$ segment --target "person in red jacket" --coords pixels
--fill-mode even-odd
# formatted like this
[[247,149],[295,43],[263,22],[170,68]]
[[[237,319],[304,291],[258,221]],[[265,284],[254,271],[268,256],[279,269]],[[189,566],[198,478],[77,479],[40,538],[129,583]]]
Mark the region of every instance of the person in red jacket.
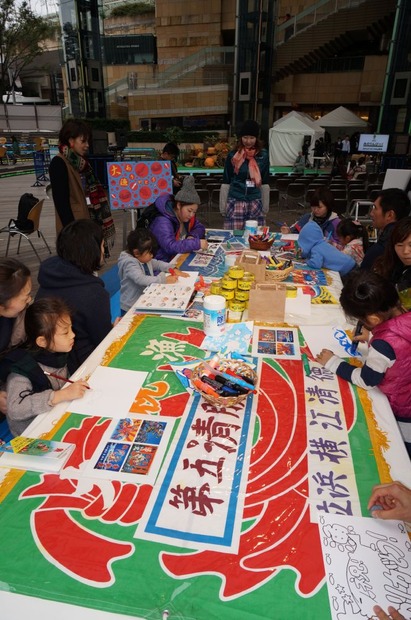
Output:
[[377,274],[359,270],[348,276],[340,296],[340,303],[346,315],[359,320],[365,328],[372,332],[368,356],[362,367],[356,367],[343,360],[327,349],[323,349],[316,359],[327,368],[348,381],[365,389],[370,389],[377,386],[387,397],[398,423],[408,452],[411,457],[411,401],[409,395],[409,379],[411,371],[411,313],[406,311],[402,306],[395,286]]

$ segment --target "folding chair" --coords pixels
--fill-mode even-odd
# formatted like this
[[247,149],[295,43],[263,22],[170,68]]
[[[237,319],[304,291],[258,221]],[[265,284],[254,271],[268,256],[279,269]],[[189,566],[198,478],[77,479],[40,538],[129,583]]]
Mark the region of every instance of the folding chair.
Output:
[[368,224],[372,223],[372,219],[370,217],[370,210],[374,204],[368,200],[351,200],[347,215],[355,220],[359,221],[364,224]]
[[334,203],[334,209],[335,213],[340,216],[344,216],[346,214],[347,210],[347,199],[345,198],[335,198]]
[[199,210],[200,208],[202,213],[206,212],[206,216],[207,224],[210,225],[209,218],[209,208],[210,198],[209,193],[207,189],[196,189],[197,192],[200,198]]
[[18,235],[19,237],[17,252],[18,255],[20,250],[21,239],[25,238],[30,244],[40,263],[41,259],[37,251],[30,238],[33,233],[37,231],[37,236],[42,239],[50,254],[52,253],[49,246],[40,229],[39,228],[40,217],[44,201],[44,199],[41,199],[34,205],[27,215],[27,219],[33,223],[33,230],[24,230],[19,228],[15,225],[14,220],[10,220],[9,224],[1,229],[0,232],[8,233],[8,238],[5,257],[9,256],[8,255],[11,236]]
[[360,201],[365,200],[369,199],[368,198],[367,190],[363,189],[349,189],[348,194],[348,198],[350,202],[350,203],[354,200]]
[[[305,208],[304,204],[300,202],[304,203],[306,191],[306,188],[304,183],[295,182],[288,185],[286,192],[286,204],[287,210],[294,211],[298,211]],[[289,208],[289,202],[290,198],[294,208]]]
[[286,204],[287,200],[287,189],[291,182],[292,182],[292,178],[288,177],[283,177],[285,178],[278,178],[276,182],[276,186],[279,192],[279,198],[280,206],[282,202]]

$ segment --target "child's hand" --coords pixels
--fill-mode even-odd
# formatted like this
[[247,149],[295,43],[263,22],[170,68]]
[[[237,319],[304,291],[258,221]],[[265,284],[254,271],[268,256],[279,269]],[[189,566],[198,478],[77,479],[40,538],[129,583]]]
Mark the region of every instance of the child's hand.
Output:
[[200,246],[201,250],[206,250],[208,247],[208,243],[206,239],[201,239],[200,242]]
[[73,400],[78,399],[83,397],[87,389],[89,389],[89,386],[87,382],[83,380],[79,380],[66,387],[55,391],[53,397],[51,405],[56,405],[61,402]]
[[0,392],[0,411],[1,413],[6,414],[7,412],[7,395],[6,391],[2,390]]
[[190,274],[186,272],[184,272],[178,269],[174,269],[174,272],[176,276],[186,278],[190,277]]
[[168,275],[166,278],[165,283],[170,284],[176,283],[178,280],[178,276],[176,275]]
[[315,360],[324,366],[334,355],[333,352],[327,349],[322,349],[322,351],[316,356]]
[[353,342],[363,342],[367,343],[369,339],[370,335],[370,331],[363,326],[359,335],[352,338]]

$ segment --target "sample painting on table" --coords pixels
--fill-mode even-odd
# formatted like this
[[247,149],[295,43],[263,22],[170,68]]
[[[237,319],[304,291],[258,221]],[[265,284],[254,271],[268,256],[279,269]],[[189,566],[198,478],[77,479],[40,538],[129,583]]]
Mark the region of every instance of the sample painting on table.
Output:
[[218,243],[209,242],[207,248],[204,252],[200,251],[195,253],[194,257],[191,261],[190,265],[193,267],[205,267],[209,264],[216,254],[222,243],[216,242]]
[[253,321],[248,321],[243,323],[227,324],[224,333],[219,336],[206,336],[201,346],[204,349],[215,352],[219,352],[223,355],[228,355],[233,352],[238,353],[241,355],[249,355],[249,347],[253,331]]
[[134,416],[113,421],[109,426],[85,468],[85,476],[102,477],[113,480],[122,480],[137,481],[136,476],[141,477],[146,482],[154,480],[164,455],[173,424],[173,420],[157,417],[150,419]]
[[331,305],[329,304],[337,305],[339,301],[335,298],[327,287],[318,285],[306,285],[302,287],[302,289],[304,294],[309,294],[311,297],[311,303],[317,305]]
[[254,327],[252,346],[252,352],[253,356],[264,357],[272,357],[278,359],[301,359],[298,337],[298,330],[293,328]]
[[162,194],[172,194],[172,184],[171,167],[170,162],[164,161],[141,161],[137,162],[115,162],[107,163],[108,191],[111,207],[113,210],[139,208],[151,205]]
[[329,284],[327,277],[325,273],[322,269],[312,269],[304,268],[300,269],[300,265],[294,264],[295,270],[289,275],[285,281],[286,282],[292,283],[296,284],[325,285]]
[[166,313],[183,314],[189,304],[194,291],[193,286],[189,285],[176,283],[171,286],[168,284],[158,284],[154,283],[146,287],[143,293],[133,308],[135,312],[152,313]]
[[320,517],[320,528],[322,549],[327,578],[328,593],[333,620],[376,618],[372,608],[377,605],[387,610],[388,606],[393,606],[408,620],[411,616],[411,545],[404,524],[398,521],[382,521],[370,518],[354,517],[347,518],[341,515],[325,514]]

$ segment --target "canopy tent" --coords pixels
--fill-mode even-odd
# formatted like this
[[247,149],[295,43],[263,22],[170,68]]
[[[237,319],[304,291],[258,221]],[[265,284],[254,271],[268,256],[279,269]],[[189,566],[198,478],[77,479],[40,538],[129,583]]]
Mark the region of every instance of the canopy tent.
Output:
[[342,130],[352,128],[363,129],[368,127],[368,123],[364,121],[359,117],[349,110],[342,106],[339,107],[318,119],[315,123],[318,127],[327,128],[336,128]]
[[269,131],[269,144],[270,166],[286,166],[293,165],[298,153],[302,148],[305,136],[309,136],[311,140],[309,152],[309,156],[313,154],[314,145],[316,140],[324,136],[324,130],[315,123],[308,115],[293,111],[285,116],[277,120]]

